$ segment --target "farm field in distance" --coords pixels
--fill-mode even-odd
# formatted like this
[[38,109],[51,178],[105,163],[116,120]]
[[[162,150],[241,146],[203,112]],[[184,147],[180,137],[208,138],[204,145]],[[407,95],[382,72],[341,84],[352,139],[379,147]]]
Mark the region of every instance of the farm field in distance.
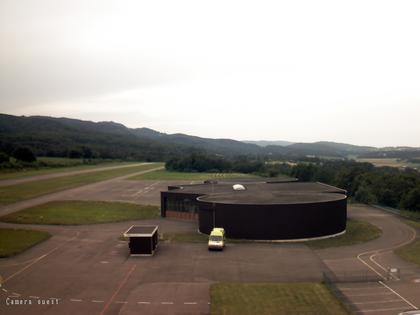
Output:
[[415,169],[420,169],[420,164],[415,163],[411,163],[405,160],[394,158],[357,158],[356,161],[359,162],[365,162],[373,164],[374,166],[381,167],[385,166],[399,168],[404,168],[409,167]]

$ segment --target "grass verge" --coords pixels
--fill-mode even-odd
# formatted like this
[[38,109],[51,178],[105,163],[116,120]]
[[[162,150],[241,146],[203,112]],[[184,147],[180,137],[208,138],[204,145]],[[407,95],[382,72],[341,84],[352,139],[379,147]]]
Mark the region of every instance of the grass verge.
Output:
[[[363,243],[377,238],[382,234],[381,230],[375,226],[365,221],[349,220],[348,219],[346,233],[340,236],[322,240],[304,242],[312,249],[320,249],[332,247],[346,246]],[[164,233],[162,240],[167,241],[185,243],[208,243],[208,235],[195,232],[186,232],[182,233]],[[227,238],[226,243],[261,243],[257,241],[244,239],[231,239]],[[273,243],[276,244],[284,244],[282,243]]]
[[[204,234],[196,232],[185,232],[181,233],[163,233],[160,240],[172,242],[187,243],[203,243],[207,244],[207,243],[209,239],[209,235]],[[227,244],[232,243],[238,243],[242,244],[251,243],[257,243],[257,242],[253,240],[241,239],[233,239],[227,238],[226,241]]]
[[366,242],[377,238],[381,236],[382,232],[379,228],[369,223],[364,221],[354,220],[348,220],[345,234],[336,237],[325,239],[305,242],[306,245],[313,249],[320,249],[332,247],[346,246],[358,244]]
[[420,229],[420,221],[406,220],[403,221],[414,228],[419,229]]
[[47,239],[51,236],[48,232],[30,230],[10,229],[6,229],[0,228],[0,257],[9,257],[18,254],[39,243]]
[[416,241],[395,250],[395,253],[402,258],[407,261],[420,265],[420,240]]
[[186,233],[163,233],[161,239],[164,241],[174,242],[189,243],[207,243],[208,241],[209,236],[204,234],[198,233],[188,232],[184,232]]
[[164,170],[158,170],[152,172],[136,176],[130,177],[129,180],[196,180],[219,179],[231,179],[258,178],[257,176],[249,174],[235,173],[215,173],[183,172],[175,172]]
[[11,186],[0,187],[0,204],[8,204],[40,196],[46,194],[55,192],[80,186],[113,178],[151,169],[162,166],[162,163],[151,163],[147,164],[127,167],[84,174],[72,175],[51,179],[34,182],[30,182]]
[[153,219],[159,217],[159,211],[158,207],[116,202],[90,201],[56,201],[26,209],[4,216],[0,217],[0,221],[12,223],[29,224],[75,225],[92,224],[132,220]]
[[211,315],[252,315],[257,314],[261,315],[304,314],[306,315],[313,314],[335,315],[348,314],[344,307],[324,285],[317,283],[219,283],[211,285],[210,289],[211,303]]

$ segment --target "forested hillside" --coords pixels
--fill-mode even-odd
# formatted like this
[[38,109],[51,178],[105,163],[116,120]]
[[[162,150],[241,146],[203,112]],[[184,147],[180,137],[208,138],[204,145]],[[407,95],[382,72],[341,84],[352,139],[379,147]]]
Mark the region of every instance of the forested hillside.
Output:
[[167,134],[147,128],[132,129],[115,122],[95,122],[64,118],[57,118],[41,116],[16,116],[0,114],[0,153],[10,155],[20,147],[28,148],[37,156],[84,158],[95,158],[156,161],[165,161],[169,158],[183,156],[192,153],[207,153],[229,158],[243,156],[275,160],[290,159],[300,159],[308,156],[342,158],[358,156],[382,156],[420,158],[420,148],[390,148],[380,149],[372,147],[360,146],[325,141],[310,143],[296,143],[285,145],[287,142],[276,142],[284,145],[272,145],[275,141],[261,141],[265,146],[228,139],[213,139],[181,134]]
[[97,123],[65,118],[55,118],[38,116],[28,117],[20,117],[8,115],[0,115],[0,151],[10,155],[19,147],[28,147],[38,156],[101,158],[113,158],[158,161],[163,161],[170,157],[186,154],[186,153],[207,151],[212,153],[224,155],[243,154],[257,154],[261,153],[258,146],[250,144],[245,144],[239,141],[224,139],[207,139],[180,134],[168,135],[147,128],[129,129],[123,125],[112,122],[101,122]]

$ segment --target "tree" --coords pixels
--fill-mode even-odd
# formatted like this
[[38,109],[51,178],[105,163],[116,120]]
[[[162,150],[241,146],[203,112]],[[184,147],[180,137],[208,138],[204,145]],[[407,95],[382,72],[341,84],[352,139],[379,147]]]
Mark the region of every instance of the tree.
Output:
[[78,151],[80,150],[73,149],[69,151],[68,156],[69,158],[73,159],[77,159],[82,157],[82,152]]
[[85,159],[89,159],[93,158],[93,153],[91,149],[87,147],[82,147],[83,157]]
[[5,154],[7,153],[1,152],[0,153],[0,163],[9,162],[9,157],[10,159],[9,155]]
[[291,175],[297,178],[301,181],[309,181],[313,180],[315,172],[317,167],[315,165],[311,164],[306,164],[300,163],[295,166]]
[[36,158],[33,152],[28,148],[24,147],[20,147],[15,150],[13,156],[15,158],[18,160],[25,162],[32,162],[36,161]]
[[374,194],[369,188],[363,185],[357,189],[357,190],[355,194],[355,199],[360,202],[368,204],[373,204],[377,202],[376,196]]
[[420,211],[420,187],[416,187],[416,188],[411,189],[408,193],[404,195],[400,203],[401,208],[413,211]]

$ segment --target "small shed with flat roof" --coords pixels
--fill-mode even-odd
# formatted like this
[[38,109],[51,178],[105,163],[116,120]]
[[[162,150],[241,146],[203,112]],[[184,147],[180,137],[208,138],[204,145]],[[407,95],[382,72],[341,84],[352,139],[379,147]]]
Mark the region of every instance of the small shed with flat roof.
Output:
[[129,239],[129,244],[130,254],[133,256],[149,256],[153,255],[158,245],[159,240],[158,231],[158,225],[150,225],[136,226],[132,225],[123,235]]

